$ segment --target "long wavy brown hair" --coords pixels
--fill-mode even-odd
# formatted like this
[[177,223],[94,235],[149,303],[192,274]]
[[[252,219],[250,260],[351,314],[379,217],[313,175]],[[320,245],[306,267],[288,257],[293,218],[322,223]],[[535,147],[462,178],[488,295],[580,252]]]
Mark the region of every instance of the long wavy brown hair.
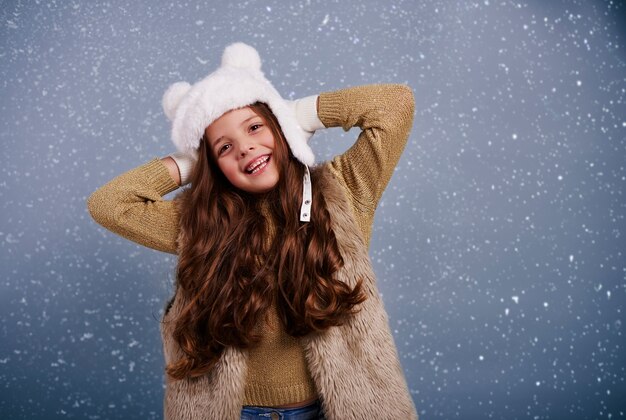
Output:
[[301,223],[298,216],[302,200],[302,182],[305,166],[295,159],[287,144],[279,124],[267,105],[258,102],[250,106],[272,131],[275,141],[273,155],[279,171],[279,182],[273,190],[261,195],[250,194],[234,187],[221,172],[205,138],[200,143],[198,160],[191,178],[191,188],[180,196],[180,228],[187,239],[180,252],[177,270],[177,292],[185,304],[175,322],[173,337],[179,345],[183,356],[166,367],[167,375],[176,379],[199,376],[209,372],[219,359],[226,346],[250,348],[262,338],[255,327],[272,303],[276,303],[278,315],[288,334],[298,337],[344,323],[347,317],[359,310],[357,306],[366,299],[360,280],[353,289],[333,276],[343,263],[322,192],[314,184],[311,223]]

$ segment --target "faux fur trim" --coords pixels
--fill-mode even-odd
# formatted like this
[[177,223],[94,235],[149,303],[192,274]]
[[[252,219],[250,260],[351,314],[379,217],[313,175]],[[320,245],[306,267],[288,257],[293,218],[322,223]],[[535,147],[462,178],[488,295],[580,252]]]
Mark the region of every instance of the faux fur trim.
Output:
[[365,244],[362,238],[344,190],[329,169],[315,171],[315,185],[324,191],[329,212],[332,216],[332,224],[345,265],[337,273],[338,279],[353,287],[362,278],[367,299],[361,306],[359,312],[344,325],[332,328],[320,334],[312,334],[302,339],[309,367],[320,394],[326,417],[330,419],[355,420],[368,418],[383,419],[417,419],[417,414],[406,383],[394,341],[388,323],[388,317],[379,294],[374,273]]
[[[248,351],[228,347],[211,373],[194,379],[175,380],[170,378],[166,375],[166,389],[164,399],[164,419],[169,420],[231,419],[235,420],[240,418],[247,370]],[[182,352],[177,344],[173,339],[174,321],[186,303],[182,299],[180,294],[176,294],[169,310],[164,317],[161,326],[164,354],[166,364],[177,360],[182,356]]]

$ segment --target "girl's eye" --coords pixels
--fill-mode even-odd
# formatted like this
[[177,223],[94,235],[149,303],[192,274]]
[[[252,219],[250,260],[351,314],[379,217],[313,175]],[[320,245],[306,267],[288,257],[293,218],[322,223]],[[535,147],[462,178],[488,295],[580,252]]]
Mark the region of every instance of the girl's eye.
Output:
[[231,146],[231,145],[227,143],[223,145],[218,149],[218,156],[220,156],[230,148]]
[[262,124],[256,123],[252,125],[251,124],[250,129],[253,131],[255,131],[262,126]]

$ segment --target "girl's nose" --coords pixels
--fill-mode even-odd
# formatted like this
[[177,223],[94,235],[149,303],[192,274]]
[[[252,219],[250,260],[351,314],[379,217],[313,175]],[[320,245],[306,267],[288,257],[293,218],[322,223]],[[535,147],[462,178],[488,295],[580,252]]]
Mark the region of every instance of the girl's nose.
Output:
[[251,144],[245,144],[241,146],[240,155],[242,157],[244,157],[249,152],[253,150],[254,150],[254,146]]

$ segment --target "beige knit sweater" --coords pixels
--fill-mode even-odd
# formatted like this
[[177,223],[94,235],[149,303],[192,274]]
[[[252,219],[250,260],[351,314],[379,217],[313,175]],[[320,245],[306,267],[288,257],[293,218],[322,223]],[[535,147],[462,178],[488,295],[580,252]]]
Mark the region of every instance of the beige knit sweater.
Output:
[[[347,191],[357,224],[362,232],[365,243],[369,244],[375,209],[405,146],[413,123],[414,103],[412,91],[405,85],[367,85],[319,94],[319,117],[326,127],[343,127],[346,131],[355,126],[362,130],[352,148],[331,160],[330,167]],[[178,187],[161,161],[156,158],[115,178],[94,192],[88,199],[88,208],[93,218],[104,227],[128,239],[151,248],[175,254],[177,250],[178,214],[173,202],[161,198]],[[263,336],[261,343],[249,351],[248,376],[243,405],[275,406],[303,401],[316,396],[316,390],[307,368],[302,348],[297,339],[286,334],[272,308],[265,324],[261,325]]]

